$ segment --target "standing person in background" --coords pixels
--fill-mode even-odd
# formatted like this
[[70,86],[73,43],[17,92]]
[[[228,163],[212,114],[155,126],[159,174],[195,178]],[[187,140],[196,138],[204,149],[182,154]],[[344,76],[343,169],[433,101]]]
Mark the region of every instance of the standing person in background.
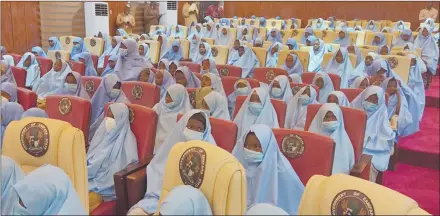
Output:
[[223,8],[219,5],[219,1],[216,1],[216,2],[208,7],[206,11],[205,16],[209,16],[213,18],[219,18],[223,17]]
[[420,21],[424,21],[429,18],[432,18],[433,20],[437,20],[438,12],[438,10],[433,7],[433,1],[429,2],[431,3],[428,3],[427,7],[421,10],[419,14],[419,19]]
[[191,1],[190,1],[186,3],[185,3],[182,10],[182,13],[185,19],[185,26],[189,26],[192,22],[196,22],[197,24],[197,18],[199,14],[199,10],[196,3]]
[[135,20],[134,16],[130,14],[130,8],[131,8],[129,4],[126,4],[125,7],[124,13],[122,13],[118,14],[117,19],[117,23],[116,23],[118,27],[123,29],[129,34],[131,34],[133,29],[134,29],[135,24]]
[[161,17],[159,10],[159,6],[157,2],[149,2],[144,8],[144,24],[145,32],[148,33],[150,32],[150,26],[154,25],[158,25]]

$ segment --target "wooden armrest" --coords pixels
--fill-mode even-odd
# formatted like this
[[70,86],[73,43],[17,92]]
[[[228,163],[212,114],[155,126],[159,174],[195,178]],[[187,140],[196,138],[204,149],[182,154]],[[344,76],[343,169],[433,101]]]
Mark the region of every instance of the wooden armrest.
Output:
[[355,164],[352,169],[350,173],[350,175],[361,178],[367,180],[369,180],[370,174],[371,165],[372,161],[372,155],[362,154],[358,161]]
[[124,169],[114,174],[114,178],[116,197],[116,204],[117,214],[123,215],[127,215],[126,214],[129,209],[128,203],[127,176],[136,172],[141,172],[145,173],[146,167],[148,165],[152,158],[152,156],[150,156],[145,159],[145,160],[134,163],[129,165]]
[[127,183],[128,199],[127,203],[129,208],[130,208],[138,202],[144,197],[146,190],[146,182],[147,184],[146,171],[144,170],[140,170],[140,171],[133,173],[128,176],[127,177]]

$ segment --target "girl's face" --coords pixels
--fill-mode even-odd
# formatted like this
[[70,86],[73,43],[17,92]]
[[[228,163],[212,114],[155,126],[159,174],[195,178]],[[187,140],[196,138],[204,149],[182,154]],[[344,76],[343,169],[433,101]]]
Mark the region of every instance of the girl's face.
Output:
[[112,48],[115,48],[117,44],[117,43],[116,39],[113,38],[111,42]]
[[163,70],[167,68],[166,67],[165,63],[161,61],[159,64],[159,69]]
[[360,89],[364,89],[368,87],[368,81],[366,78],[360,83],[359,87]]
[[370,56],[368,56],[365,58],[365,62],[366,66],[370,66],[372,64],[373,60],[374,59]]
[[245,51],[244,47],[240,47],[239,50],[239,55],[240,57],[244,55]]
[[416,60],[417,59],[413,58],[411,60],[411,66],[417,65],[416,64]]
[[227,31],[224,27],[222,30],[222,33],[225,37],[227,35]]
[[54,46],[54,42],[51,40],[48,41],[51,48],[52,47]]
[[316,79],[315,83],[318,88],[319,86],[319,89],[322,89],[324,86],[324,81],[322,77],[320,77]]
[[141,71],[139,78],[139,81],[144,82],[148,82],[150,74],[150,70],[148,69],[143,69],[145,70]]
[[339,50],[336,55],[335,57],[335,61],[340,64],[344,62],[343,61],[344,59],[342,54],[340,50]]
[[200,26],[198,24],[196,27],[197,32],[200,32],[201,30]]
[[202,122],[198,121],[200,120],[192,119],[190,118],[187,123],[186,127],[191,130],[203,133],[205,130],[205,128]]
[[116,64],[116,61],[110,60],[108,62],[110,68],[114,68]]
[[206,49],[204,45],[202,43],[199,47],[199,50],[200,54],[205,54],[206,53]]
[[175,74],[174,73],[177,69],[177,65],[176,65],[173,63],[171,63],[169,67],[169,71],[171,74]]
[[202,76],[201,85],[201,87],[205,87],[210,86],[212,85],[212,81],[210,77],[208,76]]
[[143,46],[141,46],[143,45],[139,46],[139,55],[144,55],[144,53],[145,51]]
[[65,81],[66,83],[73,84],[77,84],[77,80],[75,79],[74,75],[70,73],[70,74],[67,75]]
[[337,119],[333,112],[329,111],[328,111],[325,116],[323,121],[326,122],[333,121],[337,121]]
[[238,50],[240,46],[240,44],[239,40],[235,40],[234,42],[234,46],[233,46],[235,50]]
[[170,103],[174,101],[173,100],[171,96],[170,96],[168,92],[167,92],[165,100],[166,103]]
[[248,31],[246,28],[242,31],[243,36],[244,35],[247,35]]
[[392,95],[396,93],[397,89],[397,81],[393,79],[389,81],[388,84],[386,91],[389,95]]
[[274,46],[271,50],[271,53],[272,55],[276,53],[277,51],[278,53],[278,46]]
[[341,39],[345,38],[345,32],[341,31],[339,33],[339,38]]
[[206,25],[207,30],[210,31],[211,31],[211,26],[210,25]]
[[156,72],[155,80],[155,84],[159,86],[161,86],[163,83],[163,76],[164,76],[162,71],[160,70]]
[[202,69],[204,70],[208,70],[210,67],[210,63],[208,59],[206,59],[202,61]]
[[176,54],[179,50],[179,46],[173,46],[173,50]]
[[276,37],[276,31],[271,31],[270,35],[271,33],[271,37]]
[[380,37],[376,36],[374,37],[374,41],[376,44],[380,43],[381,39],[380,41]]
[[380,51],[380,55],[388,55],[389,54],[388,49],[386,46],[382,46],[384,47],[381,47]]
[[330,103],[334,103],[339,105],[338,98],[338,97],[333,94],[330,94],[328,97],[328,98],[327,102]]
[[320,47],[320,43],[317,39],[316,41],[314,41],[313,45],[313,49],[316,51],[318,51]]
[[401,37],[404,41],[408,41],[410,39],[410,35],[401,35]]
[[285,62],[287,67],[290,68],[292,68],[294,63],[294,58],[290,55],[289,54],[286,58]]
[[377,94],[372,94],[374,95],[370,95],[366,100],[367,101],[374,104],[378,104],[378,98]]
[[355,47],[352,45],[347,47],[347,51],[352,54],[355,54]]
[[261,144],[256,135],[252,132],[248,133],[245,140],[244,147],[249,150],[251,150],[257,152],[262,152],[262,149]]
[[31,56],[29,55],[26,59],[23,64],[25,67],[29,67],[31,64]]
[[183,85],[185,88],[187,85],[187,80],[183,72],[179,70],[175,72],[175,77],[176,83]]
[[422,31],[422,35],[425,37],[427,37],[429,34],[429,32],[425,27]]
[[54,71],[58,72],[61,71],[62,67],[62,61],[59,59],[58,58],[55,62],[54,66],[53,67]]
[[243,82],[239,82],[239,84],[238,82],[236,86],[238,87],[236,88],[243,88],[247,87],[247,84]]
[[273,82],[273,86],[271,87],[276,88],[281,88],[279,82],[280,81],[274,80]]
[[257,91],[254,91],[251,96],[249,102],[261,103],[261,102],[260,98],[256,92]]

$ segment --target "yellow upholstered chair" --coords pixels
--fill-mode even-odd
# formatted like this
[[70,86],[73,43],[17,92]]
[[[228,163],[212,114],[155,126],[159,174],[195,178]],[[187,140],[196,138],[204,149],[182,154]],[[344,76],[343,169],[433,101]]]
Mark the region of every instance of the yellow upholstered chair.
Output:
[[228,58],[228,54],[229,50],[227,46],[218,45],[214,45],[213,47],[212,45],[211,51],[216,63],[216,64],[221,65],[226,65],[227,63]]
[[[324,20],[322,25],[324,26],[324,29],[327,29],[330,24],[330,21]],[[316,19],[312,21],[312,26],[315,26],[317,22],[317,19]]]
[[260,23],[258,19],[246,19],[245,23],[248,25],[258,27],[260,26]]
[[202,41],[204,41],[210,45],[213,46],[215,42],[215,40],[211,38],[201,38]]
[[[375,32],[366,32],[365,39],[365,45],[370,46],[370,45],[372,42],[374,38],[377,33]],[[393,34],[389,33],[383,33],[385,36],[386,44],[390,46],[391,46],[393,38]]]
[[[380,30],[382,30],[383,25],[382,24],[381,22],[377,21],[375,23],[375,27]],[[361,25],[362,29],[363,29],[365,30],[369,21],[363,21]]]
[[[405,26],[406,29],[411,29],[410,26],[411,28],[411,23],[409,22],[403,22]],[[390,22],[388,26],[389,27],[394,27],[394,25],[398,22]]]
[[370,52],[376,52],[377,54],[378,47],[376,46],[361,46],[363,47],[358,47],[362,54],[363,58],[365,58],[368,54]]
[[300,50],[303,51],[309,52],[312,47],[313,46],[302,46],[301,45]]
[[349,27],[354,28],[356,25],[355,26],[356,22],[352,20],[350,21],[346,21],[346,22],[348,26]]
[[158,30],[163,30],[161,31],[167,32],[167,27],[164,25],[151,25],[150,28],[150,32],[154,32]]
[[104,45],[105,43],[103,39],[102,38],[88,37],[86,38],[84,38],[84,43],[87,48],[88,51],[92,54],[99,56],[103,53],[104,49]]
[[262,41],[265,41],[267,37],[267,33],[268,31],[266,27],[259,27],[259,35],[258,33],[259,37],[260,37],[264,40]]
[[149,50],[149,54],[152,62],[154,65],[154,63],[158,63],[160,54],[160,45],[158,41],[154,40],[143,40],[145,41],[140,41],[139,40],[138,45],[144,44],[148,44],[150,48]]
[[[335,53],[325,53],[323,58],[322,65],[323,67],[327,65],[330,60]],[[349,53],[349,58],[351,62],[353,67],[355,68],[356,66],[356,62],[357,56],[354,54]]]
[[307,26],[311,26],[312,25],[312,21],[317,19],[308,19]]
[[394,55],[380,55],[381,58],[388,60],[389,63],[394,72],[400,76],[405,83],[408,83],[409,75],[411,64],[411,59],[406,56]]
[[393,55],[399,55],[403,54],[405,55],[412,54],[419,55],[417,56],[421,57],[421,48],[416,48],[416,51],[405,51],[397,49],[392,49],[390,54]]
[[260,63],[260,67],[265,67],[266,59],[266,55],[267,53],[265,48],[257,47],[252,47],[252,49],[256,55]]
[[357,39],[358,35],[358,32],[349,32],[350,41],[352,44],[356,44]]
[[327,30],[325,35],[326,36],[322,35],[322,38],[325,43],[333,43],[339,36],[339,31],[333,31]]
[[72,36],[61,36],[59,39],[59,41],[63,49],[64,50],[70,52],[71,52],[73,45],[73,40],[78,37]]
[[[184,38],[182,39],[186,39],[188,36],[188,27],[184,26],[180,26],[179,29],[179,31],[183,31],[184,33]],[[174,31],[176,27],[177,26],[173,25],[171,31]]]
[[169,38],[168,41],[168,47],[172,47],[171,46],[174,41],[179,41],[181,46],[183,57],[184,59],[188,59],[189,57],[190,41],[186,39],[173,39]]
[[[237,29],[235,28],[229,28],[228,30],[232,36],[232,41],[235,41],[237,36]],[[221,29],[220,27],[220,29],[219,32]]]
[[363,46],[365,43],[365,36],[366,32],[357,32],[357,36],[355,44],[358,46]]
[[281,50],[278,57],[278,67],[279,67],[284,64],[285,61],[288,54],[290,53],[294,53],[298,56],[300,60],[302,65],[303,65],[303,68],[307,68],[309,59],[309,52],[305,51],[298,50],[294,51],[288,50]]
[[271,19],[267,20],[266,25],[267,32],[268,31],[269,31],[273,28],[278,28],[276,29],[281,30],[282,22],[282,20],[278,20]]
[[47,53],[49,59],[51,59],[54,63],[56,60],[56,59],[60,58],[66,61],[69,61],[70,59],[70,51],[60,50],[49,50]]
[[[292,26],[292,21],[293,20],[289,19],[284,21],[286,21],[286,28],[290,29],[291,24]],[[302,20],[300,19],[296,19],[296,22],[298,26],[298,29],[301,28]]]
[[336,174],[329,177],[318,175],[313,176],[308,182],[303,193],[298,211],[298,215],[430,215],[419,207],[416,201],[404,195],[381,185],[358,178],[343,174]]
[[295,39],[297,42],[297,44],[300,44],[301,40],[304,35],[304,30],[306,29],[296,29],[292,31],[292,35],[291,37]]
[[44,118],[29,117],[22,120],[11,122],[6,129],[3,140],[2,154],[11,158],[22,168],[25,173],[28,173],[43,165],[48,164],[59,167],[64,170],[71,180],[77,193],[87,212],[89,208],[86,157],[85,144],[83,132],[79,129],[75,128],[70,124],[66,122],[54,119]]
[[[159,203],[163,202],[171,190],[177,186],[182,185],[190,185],[200,190],[208,200],[214,215],[244,215],[247,205],[246,177],[244,168],[236,158],[228,152],[219,147],[200,141],[192,141],[184,143],[178,143],[171,149],[165,169],[160,199]],[[160,203],[156,213],[158,215],[160,211]]]
[[[263,45],[263,48],[267,50],[272,44],[272,42],[269,42],[265,41]],[[289,50],[289,47],[288,46],[283,44],[281,48],[281,50]]]
[[135,39],[135,40],[140,38],[140,35],[138,34],[128,34],[128,37],[134,39]]
[[238,26],[239,22],[240,19],[238,17],[237,19],[229,18],[230,22],[236,26]]
[[291,29],[287,29],[289,30],[281,30],[280,32],[282,37],[283,43],[286,43],[288,39],[292,37],[292,34],[293,30]]

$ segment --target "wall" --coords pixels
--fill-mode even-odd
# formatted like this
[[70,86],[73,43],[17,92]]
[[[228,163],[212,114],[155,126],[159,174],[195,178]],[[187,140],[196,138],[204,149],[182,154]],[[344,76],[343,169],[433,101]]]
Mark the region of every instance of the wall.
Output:
[[23,54],[28,51],[30,51],[33,46],[41,46],[40,13],[39,2],[9,2],[1,1],[1,45],[6,47],[8,52],[11,53]]
[[[133,31],[133,33],[138,34],[144,33],[145,32],[144,27],[144,9],[147,5],[143,2],[130,2],[131,9],[130,12],[135,18],[135,27]],[[117,29],[116,22],[118,14],[124,12],[126,2],[108,2],[109,3],[110,17],[110,29],[111,35],[115,35],[115,33]]]

